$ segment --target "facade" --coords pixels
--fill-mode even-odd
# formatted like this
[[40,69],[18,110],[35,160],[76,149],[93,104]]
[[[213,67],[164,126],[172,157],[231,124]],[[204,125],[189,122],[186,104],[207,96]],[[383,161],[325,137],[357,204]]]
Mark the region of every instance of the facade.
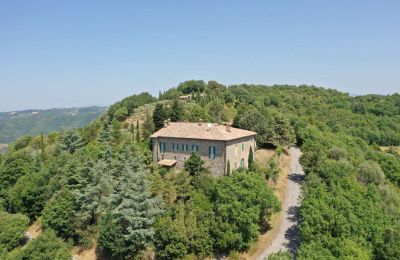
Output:
[[192,152],[198,152],[202,159],[205,163],[205,167],[209,168],[213,175],[221,175],[226,174],[228,162],[230,163],[230,169],[234,170],[241,167],[248,168],[248,158],[251,147],[255,153],[256,146],[255,137],[257,133],[232,127],[228,125],[222,125],[198,123],[176,122],[167,122],[163,128],[156,132],[151,136],[153,149],[153,158],[155,162],[167,167],[175,167],[179,169],[183,169],[185,161],[189,158]]

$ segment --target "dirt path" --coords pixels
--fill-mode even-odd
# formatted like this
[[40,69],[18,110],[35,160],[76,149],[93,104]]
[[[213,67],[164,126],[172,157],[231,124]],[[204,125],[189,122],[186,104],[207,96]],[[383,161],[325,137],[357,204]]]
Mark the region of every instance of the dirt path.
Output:
[[283,212],[279,230],[270,246],[266,248],[260,256],[255,259],[259,260],[264,259],[272,253],[278,252],[279,250],[290,251],[295,253],[299,245],[298,232],[298,221],[299,209],[301,190],[300,183],[304,176],[304,172],[299,162],[299,158],[301,155],[300,149],[296,148],[290,148],[291,166],[291,171],[288,177],[288,181],[286,194],[284,202],[282,206]]

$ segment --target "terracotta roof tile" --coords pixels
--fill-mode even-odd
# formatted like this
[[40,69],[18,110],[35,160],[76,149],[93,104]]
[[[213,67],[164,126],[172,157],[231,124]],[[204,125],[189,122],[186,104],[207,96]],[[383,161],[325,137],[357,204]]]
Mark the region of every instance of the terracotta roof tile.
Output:
[[258,133],[246,130],[232,127],[230,127],[230,132],[225,125],[220,125],[205,123],[200,124],[196,123],[180,122],[171,122],[167,126],[162,128],[153,134],[152,133],[151,138],[161,137],[180,138],[195,139],[216,140],[220,140],[224,141],[236,139],[249,136],[253,136]]

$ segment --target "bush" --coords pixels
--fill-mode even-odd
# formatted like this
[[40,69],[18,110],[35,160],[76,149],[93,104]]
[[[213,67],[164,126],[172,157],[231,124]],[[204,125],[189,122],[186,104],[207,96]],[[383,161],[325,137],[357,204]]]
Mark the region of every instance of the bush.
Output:
[[70,251],[72,246],[66,243],[62,239],[58,238],[53,230],[50,229],[43,232],[39,237],[28,243],[26,247],[19,250],[14,251],[7,255],[6,260],[51,260],[55,259],[60,260],[70,260],[71,258]]
[[384,173],[378,163],[374,162],[370,161],[372,162],[365,162],[359,165],[358,170],[358,179],[362,182],[366,184],[372,184],[370,183],[376,184],[380,184],[384,181],[385,177],[384,178]]

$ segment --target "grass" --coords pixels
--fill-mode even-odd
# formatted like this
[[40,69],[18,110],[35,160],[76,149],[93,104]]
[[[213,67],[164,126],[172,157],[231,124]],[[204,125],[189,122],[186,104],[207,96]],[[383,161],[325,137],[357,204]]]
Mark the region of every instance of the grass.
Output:
[[[247,252],[240,255],[240,259],[246,260],[249,259],[254,259],[262,253],[266,247],[270,245],[278,232],[282,220],[282,216],[283,212],[281,211],[278,213],[274,214],[269,222],[270,226],[268,230],[260,235],[258,240]],[[287,187],[287,177],[290,172],[290,156],[283,153],[278,160],[278,165],[281,170],[281,173],[276,183],[269,181],[267,185],[272,188],[279,201],[283,204],[285,198]],[[275,150],[271,149],[261,149],[255,152],[255,156],[256,160],[263,165],[265,165],[267,161],[275,156]]]
[[390,149],[392,148],[393,149],[399,154],[400,154],[400,146],[381,146],[380,149],[385,152],[386,152]]

